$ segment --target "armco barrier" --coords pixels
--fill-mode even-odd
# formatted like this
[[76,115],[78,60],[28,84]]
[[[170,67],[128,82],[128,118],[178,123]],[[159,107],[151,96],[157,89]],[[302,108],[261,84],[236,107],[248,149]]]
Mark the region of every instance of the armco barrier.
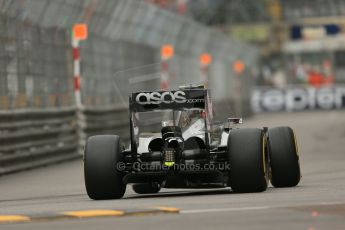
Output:
[[83,150],[86,138],[89,136],[100,134],[120,134],[125,142],[129,140],[128,115],[126,108],[99,108],[85,109],[81,112],[81,116],[77,116],[76,108],[72,108],[28,110],[0,111],[0,175],[11,173],[40,166],[46,165],[69,160],[80,157]]
[[84,123],[84,127],[83,131],[84,131],[86,137],[94,135],[105,134],[116,134],[120,136],[124,142],[128,142],[130,137],[129,130],[129,115],[128,108],[122,107],[104,107],[102,108],[87,108],[83,110],[83,114],[85,117]]
[[73,108],[59,109],[30,110],[0,111],[0,175],[14,172],[30,168],[67,160],[78,157],[77,152],[78,144],[75,126],[76,127],[75,111]]

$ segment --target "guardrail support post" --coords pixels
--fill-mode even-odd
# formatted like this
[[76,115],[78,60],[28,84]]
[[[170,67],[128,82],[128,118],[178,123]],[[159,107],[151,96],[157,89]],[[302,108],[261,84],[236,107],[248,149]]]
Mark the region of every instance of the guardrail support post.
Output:
[[87,29],[87,24],[75,24],[73,28],[72,35],[72,48],[74,72],[74,91],[76,108],[77,126],[77,132],[79,145],[78,149],[78,153],[83,156],[84,152],[84,148],[86,141],[86,133],[85,135],[86,122],[84,114],[84,107],[82,103],[81,93],[80,88],[81,90],[80,57],[79,41],[87,39],[88,34]]

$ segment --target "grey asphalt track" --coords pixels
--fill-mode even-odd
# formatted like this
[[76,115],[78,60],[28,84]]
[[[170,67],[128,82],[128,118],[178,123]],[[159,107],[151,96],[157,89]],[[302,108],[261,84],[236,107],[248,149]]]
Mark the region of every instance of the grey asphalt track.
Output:
[[120,217],[103,217],[87,219],[64,219],[22,223],[0,224],[0,229],[130,229],[185,229],[189,228],[198,229],[263,229],[271,230],[275,229],[328,230],[345,230],[345,112],[310,112],[296,113],[262,114],[246,121],[244,126],[255,127],[283,125],[289,125],[295,129],[299,144],[302,172],[302,180],[298,187],[277,189],[270,187],[265,193],[239,194],[234,194],[228,189],[188,190],[163,190],[157,195],[136,195],[129,188],[124,199],[109,201],[90,201],[85,193],[82,170],[82,161],[75,161],[71,162],[6,176],[0,178],[0,215],[21,215],[38,216],[76,210],[114,209],[119,210],[138,210],[161,206],[175,207],[181,210],[179,214],[140,215]]

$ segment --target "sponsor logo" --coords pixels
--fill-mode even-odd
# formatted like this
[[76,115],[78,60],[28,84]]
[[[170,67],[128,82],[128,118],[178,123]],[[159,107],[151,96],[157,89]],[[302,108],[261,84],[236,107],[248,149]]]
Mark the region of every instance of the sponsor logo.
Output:
[[266,111],[296,111],[318,109],[330,110],[331,109],[338,109],[345,108],[345,86],[339,87],[341,86],[314,88],[310,87],[306,88],[296,86],[295,88],[279,89],[256,88],[253,92],[251,102],[253,111],[257,112]]
[[186,93],[182,91],[170,92],[166,91],[168,92],[145,92],[137,94],[135,98],[136,102],[141,105],[154,104],[158,104],[156,105],[163,103],[167,104],[176,103],[181,103],[179,104],[186,103],[197,103],[204,102],[204,99],[187,99],[186,97]]

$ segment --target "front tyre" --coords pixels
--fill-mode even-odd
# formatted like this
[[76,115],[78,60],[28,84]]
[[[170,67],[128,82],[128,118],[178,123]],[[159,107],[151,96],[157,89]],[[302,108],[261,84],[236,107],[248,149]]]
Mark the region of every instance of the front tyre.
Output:
[[116,164],[122,161],[121,141],[119,136],[115,135],[99,135],[97,136],[93,136],[88,139],[85,149],[84,164],[84,175],[86,190],[89,197],[94,200],[115,199],[122,198],[126,190],[126,186],[123,182],[123,173],[116,170]]
[[228,158],[230,165],[230,175],[229,182],[230,186],[234,192],[261,192],[267,190],[267,183],[268,179],[266,171],[266,160],[265,145],[266,137],[261,129],[246,128],[248,129],[236,129],[230,131],[228,139]]
[[299,161],[297,142],[293,130],[289,127],[276,127],[268,129],[268,133],[269,143],[268,142],[271,171],[271,182],[274,187],[291,187],[296,186],[299,182],[301,177]]

